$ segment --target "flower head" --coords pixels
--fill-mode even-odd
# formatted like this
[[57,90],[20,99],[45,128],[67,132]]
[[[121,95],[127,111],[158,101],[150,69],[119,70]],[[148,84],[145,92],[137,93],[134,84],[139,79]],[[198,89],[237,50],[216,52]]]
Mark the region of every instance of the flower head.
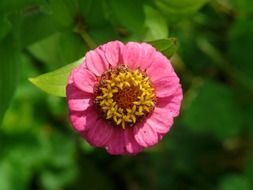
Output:
[[91,145],[98,147],[105,147],[110,154],[135,154],[141,151],[145,148],[157,144],[169,130],[172,126],[174,117],[178,116],[181,104],[182,96],[182,89],[177,76],[168,59],[150,45],[145,43],[130,42],[125,45],[117,40],[100,46],[94,50],[89,51],[86,55],[83,63],[72,71],[69,78],[67,88],[67,98],[70,120],[74,129],[80,133]]

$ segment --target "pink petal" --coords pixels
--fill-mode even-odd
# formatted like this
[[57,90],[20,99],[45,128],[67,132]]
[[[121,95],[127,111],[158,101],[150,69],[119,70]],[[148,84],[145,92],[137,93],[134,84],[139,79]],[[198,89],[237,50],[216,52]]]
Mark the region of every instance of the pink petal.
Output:
[[79,89],[88,93],[93,93],[94,87],[94,85],[96,81],[96,77],[89,70],[85,69],[78,67],[80,68],[75,69],[72,73],[74,83]]
[[118,127],[118,128],[115,127],[113,131],[113,133],[109,142],[108,143],[106,148],[108,153],[115,155],[129,154],[127,153],[126,147],[124,135],[124,129]]
[[151,127],[149,123],[143,122],[141,124],[134,126],[134,137],[138,144],[144,147],[148,147],[157,144],[158,142],[159,141],[157,132]]
[[168,97],[162,98],[160,98],[159,97],[157,106],[159,107],[168,109],[173,117],[177,117],[179,115],[180,111],[181,103],[183,98],[183,94],[181,86],[179,86],[174,93],[174,94]]
[[152,63],[156,53],[157,52],[155,48],[154,48],[150,45],[146,43],[141,43],[141,51],[139,60],[140,66],[140,68],[144,71],[151,66]]
[[86,129],[86,126],[84,125],[86,121],[86,120],[85,116],[83,112],[71,111],[69,114],[69,118],[71,122],[74,129],[78,131],[82,131]]
[[142,147],[138,144],[134,138],[133,128],[128,128],[124,130],[126,149],[129,154],[135,154],[143,150],[144,147]]
[[67,101],[69,109],[75,111],[83,111],[87,109],[91,104],[91,94],[86,93],[82,91],[76,87],[75,87],[73,83],[72,84],[68,84],[67,87],[66,91],[67,95]]
[[97,48],[97,49],[89,51],[86,55],[85,58],[84,62],[85,62],[87,67],[91,72],[97,76],[101,76],[103,72],[105,72],[109,67],[109,63],[104,58],[103,53],[101,49]]
[[173,95],[180,85],[179,82],[179,78],[174,76],[168,76],[166,79],[164,78],[158,81],[153,82],[152,84],[155,89],[156,96],[159,97],[167,97]]
[[90,128],[97,124],[97,117],[96,113],[91,109],[93,108],[88,108],[87,110],[83,112],[71,111],[69,113],[69,117],[73,128],[79,132],[81,132],[85,131]]
[[98,120],[94,126],[90,127],[88,131],[84,135],[85,139],[91,144],[98,147],[102,147],[106,145],[108,141],[111,137],[113,130],[113,126],[111,126],[107,124],[102,120]]
[[153,61],[149,68],[147,68],[146,72],[147,74],[150,78],[151,82],[155,82],[167,77],[172,76],[176,76],[176,75],[169,60],[163,55],[159,52],[156,52],[155,57],[154,55]]
[[127,43],[123,51],[122,55],[123,59],[123,63],[129,66],[129,68],[134,69],[136,69],[138,66],[138,62],[140,55],[140,44],[135,42],[130,42],[128,43]]
[[156,51],[152,46],[146,43],[140,43],[142,44],[135,42],[128,42],[125,47],[122,55],[123,57],[123,63],[127,65],[132,69],[135,69],[140,68],[143,70],[147,69],[151,64],[152,63],[153,55],[155,55]]
[[121,54],[123,50],[124,46],[124,44],[122,42],[118,41],[111,41],[113,42],[109,42],[104,45],[100,46],[101,49],[104,53],[105,58],[110,65],[114,67],[121,63]]
[[169,110],[165,108],[160,108],[156,107],[152,113],[152,115],[148,118],[147,118],[145,122],[147,122],[157,133],[164,134],[168,132],[173,124],[173,118]]
[[87,69],[86,62],[85,61],[85,57],[83,57],[80,65],[78,66],[83,69]]

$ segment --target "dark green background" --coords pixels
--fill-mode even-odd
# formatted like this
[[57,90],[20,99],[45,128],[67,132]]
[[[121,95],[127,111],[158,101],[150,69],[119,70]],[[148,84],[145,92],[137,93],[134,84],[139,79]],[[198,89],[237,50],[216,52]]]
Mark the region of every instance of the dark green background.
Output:
[[[32,189],[45,190],[106,189],[137,190],[141,189],[154,190],[159,189],[188,190],[249,190],[253,189],[253,0],[155,0],[26,0],[0,0],[0,119],[2,123],[0,130],[0,190],[21,190]],[[110,156],[104,150],[92,148],[71,129],[67,117],[67,109],[65,99],[47,95],[28,82],[28,78],[56,69],[82,57],[89,48],[87,44],[75,30],[79,23],[98,45],[116,39],[124,41],[147,41],[170,37],[177,37],[179,44],[177,54],[172,57],[173,64],[181,80],[184,91],[184,98],[181,114],[176,120],[172,129],[158,145],[136,156]]]

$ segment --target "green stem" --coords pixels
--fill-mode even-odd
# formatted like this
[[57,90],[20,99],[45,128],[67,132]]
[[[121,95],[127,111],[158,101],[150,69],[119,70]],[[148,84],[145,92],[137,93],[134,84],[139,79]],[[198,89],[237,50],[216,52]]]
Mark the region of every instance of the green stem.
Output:
[[82,24],[83,23],[78,23],[75,29],[75,32],[79,34],[84,41],[90,50],[91,49],[95,49],[97,46],[97,44],[95,43],[87,32]]
[[85,42],[89,48],[90,49],[94,49],[98,46],[96,44],[92,39],[88,33],[84,30],[81,30],[83,31],[79,31],[81,32],[79,33],[82,38]]

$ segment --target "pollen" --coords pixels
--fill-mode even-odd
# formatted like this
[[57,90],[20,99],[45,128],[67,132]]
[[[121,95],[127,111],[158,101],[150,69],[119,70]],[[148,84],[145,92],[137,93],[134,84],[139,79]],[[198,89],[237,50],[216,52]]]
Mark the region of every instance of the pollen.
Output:
[[144,119],[153,109],[155,105],[156,99],[154,91],[148,76],[144,72],[139,69],[134,70],[130,70],[126,65],[121,65],[116,68],[110,69],[103,74],[99,79],[95,89],[94,104],[96,109],[101,117],[114,126],[125,128],[133,126],[138,122]]

